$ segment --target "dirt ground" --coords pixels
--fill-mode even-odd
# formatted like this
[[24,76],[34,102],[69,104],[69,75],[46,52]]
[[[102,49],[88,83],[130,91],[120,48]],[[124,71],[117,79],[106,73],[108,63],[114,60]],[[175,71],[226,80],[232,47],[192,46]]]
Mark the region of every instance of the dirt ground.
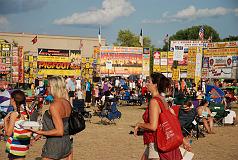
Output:
[[[122,113],[122,117],[120,120],[116,121],[116,125],[104,125],[100,123],[100,119],[95,116],[92,117],[91,122],[87,122],[87,128],[83,131],[75,136],[74,137],[74,159],[77,160],[139,160],[144,150],[142,136],[135,137],[128,133],[133,130],[133,126],[139,121],[141,121],[141,117],[144,111],[144,107],[132,106],[125,106],[123,107],[119,107],[119,109]],[[238,130],[238,126],[225,126],[221,127],[215,127],[216,134],[212,135],[206,135],[206,138],[193,139],[192,148],[194,155],[194,160],[223,160],[225,159],[234,160],[238,159],[238,135],[237,137]],[[39,160],[44,139],[37,142],[31,147],[26,159],[33,160]],[[5,142],[0,142],[0,159],[6,159],[7,155],[5,152]],[[238,109],[236,108],[237,113]]]

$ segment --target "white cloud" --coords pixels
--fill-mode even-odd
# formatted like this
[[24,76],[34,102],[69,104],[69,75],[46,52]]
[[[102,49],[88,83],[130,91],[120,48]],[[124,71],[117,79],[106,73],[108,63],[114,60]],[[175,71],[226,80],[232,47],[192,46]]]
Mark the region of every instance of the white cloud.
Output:
[[0,16],[0,30],[4,31],[7,27],[7,26],[9,23],[6,17],[2,16]]
[[135,11],[135,8],[126,0],[104,0],[100,9],[97,9],[89,11],[82,13],[75,13],[70,16],[63,18],[54,20],[55,25],[56,24],[63,25],[71,25],[75,24],[90,25],[99,25],[97,24],[105,25],[109,24],[116,19],[120,17],[123,17],[128,16]]
[[189,6],[189,7],[177,12],[176,14],[171,16],[173,18],[177,18],[183,20],[188,20],[200,18],[213,17],[226,15],[226,14],[230,13],[231,9],[223,8],[225,7],[220,7],[209,9],[208,8],[202,9],[197,9],[193,6]]
[[238,8],[236,8],[235,10],[234,8],[235,15],[238,16]]
[[227,14],[232,13],[234,12],[237,16],[238,14],[238,8],[234,9],[231,9],[222,7],[210,8],[198,9],[194,6],[190,6],[186,8],[177,12],[176,14],[170,15],[166,12],[162,14],[162,18],[155,20],[144,20],[141,22],[146,23],[164,23],[173,22],[194,20],[204,18],[214,17],[223,16]]

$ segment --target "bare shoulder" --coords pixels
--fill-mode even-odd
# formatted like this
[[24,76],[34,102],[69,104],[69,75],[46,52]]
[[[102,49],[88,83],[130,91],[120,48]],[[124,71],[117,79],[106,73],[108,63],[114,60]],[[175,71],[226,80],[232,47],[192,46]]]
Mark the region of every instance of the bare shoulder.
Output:
[[64,113],[72,112],[71,111],[72,108],[70,102],[68,100],[64,99],[57,99],[59,100],[55,100],[52,104],[51,102],[50,108],[50,112],[52,110],[57,110],[58,112],[63,114],[64,116]]
[[50,104],[50,109],[55,108],[53,109],[59,108],[61,108],[59,107],[63,104],[61,102],[57,100],[58,101],[54,101],[54,102]]
[[196,108],[198,109],[196,110],[201,110],[202,108],[202,106],[200,106]]
[[152,98],[150,101],[150,106],[154,106],[159,104],[158,103],[156,99]]
[[17,117],[19,113],[15,111],[9,113],[7,113],[11,115],[8,115],[12,118],[13,118]]

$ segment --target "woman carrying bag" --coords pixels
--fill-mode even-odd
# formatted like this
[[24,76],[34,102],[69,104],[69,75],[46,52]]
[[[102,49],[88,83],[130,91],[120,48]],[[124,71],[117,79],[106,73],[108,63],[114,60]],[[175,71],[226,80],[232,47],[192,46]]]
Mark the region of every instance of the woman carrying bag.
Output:
[[[170,151],[165,152],[161,152],[158,148],[157,143],[156,137],[157,138],[157,131],[159,124],[159,117],[161,113],[161,107],[162,107],[168,110],[173,114],[175,114],[173,110],[169,108],[164,96],[162,96],[162,93],[164,93],[170,88],[171,84],[170,85],[170,80],[160,73],[153,73],[150,78],[147,84],[147,87],[150,92],[152,96],[152,98],[149,103],[149,108],[148,106],[143,116],[143,120],[145,121],[141,123],[137,123],[135,127],[134,135],[137,135],[137,131],[140,129],[144,129],[143,139],[146,146],[145,152],[144,152],[142,158],[141,156],[141,160],[160,160],[158,159],[165,160],[181,160],[182,156],[178,147]],[[185,149],[190,150],[191,148],[190,144],[184,139],[183,140],[183,144]],[[160,106],[163,105],[165,106]]]

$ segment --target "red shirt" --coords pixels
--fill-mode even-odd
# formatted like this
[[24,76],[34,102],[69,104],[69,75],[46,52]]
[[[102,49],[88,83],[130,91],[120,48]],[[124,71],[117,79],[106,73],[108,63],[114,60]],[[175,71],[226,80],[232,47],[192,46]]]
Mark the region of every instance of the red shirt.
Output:
[[180,106],[178,105],[173,105],[171,108],[173,109],[177,117],[178,117]]
[[[144,145],[145,144],[154,143],[155,141],[156,132],[148,130],[145,130],[143,134]],[[143,115],[143,119],[145,123],[149,123],[149,107],[147,107]]]
[[141,90],[143,97],[147,91],[147,87],[142,87],[142,90]]

